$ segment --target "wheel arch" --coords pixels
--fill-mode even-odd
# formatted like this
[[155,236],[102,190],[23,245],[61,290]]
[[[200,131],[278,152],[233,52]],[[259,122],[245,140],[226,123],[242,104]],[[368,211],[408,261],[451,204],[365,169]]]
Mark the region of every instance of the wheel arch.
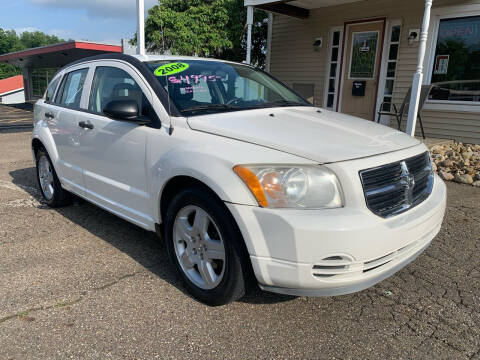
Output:
[[33,155],[36,156],[39,149],[41,148],[45,148],[45,146],[40,139],[36,138],[33,138],[31,142],[32,152],[33,150]]
[[62,183],[61,179],[59,175],[57,160],[58,162],[58,153],[57,153],[55,148],[50,147],[46,145],[47,143],[43,141],[38,137],[33,137],[31,141],[31,144],[33,159],[35,163],[37,154],[40,149],[44,149],[49,157],[51,161],[53,167],[56,173],[59,178],[59,181]]
[[164,220],[167,210],[168,205],[181,190],[190,187],[198,187],[209,193],[222,203],[226,213],[231,219],[241,238],[241,250],[247,262],[248,266],[246,274],[250,280],[256,279],[250,257],[250,254],[242,232],[235,218],[222,199],[212,188],[202,181],[193,177],[185,175],[179,175],[171,178],[167,181],[161,192],[160,197],[159,212],[161,224],[156,224],[157,231],[160,231],[163,237],[164,231]]
[[58,168],[57,163],[59,158],[56,146],[51,133],[47,128],[39,128],[36,125],[31,141],[32,153],[35,161],[35,156],[38,149],[43,147],[47,152],[58,175]]
[[165,184],[161,192],[160,197],[160,214],[159,219],[163,224],[164,217],[165,217],[168,205],[173,198],[178,194],[180,190],[189,187],[199,187],[203,189],[208,192],[219,200],[223,203],[223,201],[219,195],[209,186],[204,182],[198,179],[191,176],[183,175],[178,175],[169,179]]

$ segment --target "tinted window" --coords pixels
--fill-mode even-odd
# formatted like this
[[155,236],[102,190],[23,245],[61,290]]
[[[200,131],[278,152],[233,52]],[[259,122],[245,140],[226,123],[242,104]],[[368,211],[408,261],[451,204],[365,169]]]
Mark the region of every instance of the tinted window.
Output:
[[267,74],[252,67],[238,64],[215,61],[192,60],[146,62],[147,65],[168,93],[172,101],[180,111],[187,116],[199,115],[208,112],[219,112],[245,110],[255,108],[287,106],[311,106],[308,102],[277,81]]
[[89,69],[82,69],[80,70],[74,71],[67,74],[64,78],[60,92],[60,98],[57,96],[56,102],[67,107],[76,109],[80,108],[80,103],[85,80]]
[[136,82],[128,73],[121,69],[112,67],[97,67],[94,78],[89,103],[89,110],[95,113],[102,114],[105,105],[114,100],[133,100],[137,102],[140,111],[140,115],[147,116],[152,119],[152,109],[149,102]]
[[46,91],[45,96],[45,101],[50,102],[54,101],[53,100],[54,95],[60,81],[61,77],[60,76],[51,82]]

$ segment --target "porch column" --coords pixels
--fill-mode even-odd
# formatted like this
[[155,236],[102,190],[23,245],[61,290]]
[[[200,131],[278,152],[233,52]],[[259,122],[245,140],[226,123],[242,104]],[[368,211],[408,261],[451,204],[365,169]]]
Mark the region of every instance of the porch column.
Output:
[[249,64],[251,63],[251,58],[252,38],[252,30],[253,22],[254,8],[252,5],[248,5],[247,8],[247,40],[246,59],[246,63]]
[[433,0],[425,0],[425,9],[419,47],[418,63],[417,70],[413,78],[412,89],[409,110],[406,133],[413,137],[415,134],[416,125],[419,107],[419,103],[423,78],[423,66],[426,50],[428,31],[430,24],[430,17]]
[[145,25],[144,4],[144,0],[137,0],[137,54],[140,55],[145,55]]

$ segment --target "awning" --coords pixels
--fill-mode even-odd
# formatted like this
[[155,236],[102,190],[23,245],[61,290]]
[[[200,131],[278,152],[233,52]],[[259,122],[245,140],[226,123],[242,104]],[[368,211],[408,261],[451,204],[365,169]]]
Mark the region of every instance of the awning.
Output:
[[41,47],[0,55],[0,62],[11,64],[19,67],[40,68],[58,68],[85,57],[97,55],[111,52],[122,53],[122,46],[81,41],[69,41],[62,43]]
[[309,10],[319,8],[339,5],[361,1],[363,0],[285,0],[281,1],[277,0],[244,0],[244,6],[253,6],[256,8],[271,12],[298,18],[304,19],[309,17]]

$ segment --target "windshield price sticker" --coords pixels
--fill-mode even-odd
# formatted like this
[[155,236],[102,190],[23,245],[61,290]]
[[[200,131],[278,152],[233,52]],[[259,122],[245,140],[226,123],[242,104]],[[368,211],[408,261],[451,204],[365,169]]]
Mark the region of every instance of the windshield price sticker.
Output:
[[154,73],[157,76],[166,76],[176,74],[184,71],[188,69],[189,68],[189,64],[185,63],[181,63],[177,62],[178,63],[169,63],[161,66],[156,69]]
[[186,75],[184,78],[181,74],[179,79],[175,76],[172,76],[168,78],[169,81],[173,83],[179,84],[183,82],[185,82],[188,84],[193,83],[197,84],[201,81],[208,82],[206,81],[214,82],[221,78],[221,76],[209,75],[211,76],[203,75]]

